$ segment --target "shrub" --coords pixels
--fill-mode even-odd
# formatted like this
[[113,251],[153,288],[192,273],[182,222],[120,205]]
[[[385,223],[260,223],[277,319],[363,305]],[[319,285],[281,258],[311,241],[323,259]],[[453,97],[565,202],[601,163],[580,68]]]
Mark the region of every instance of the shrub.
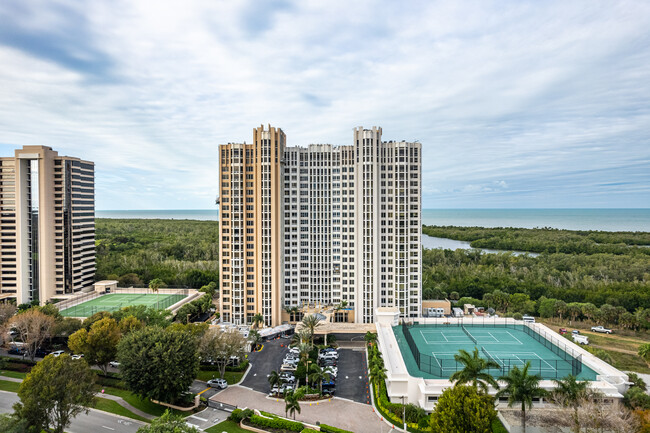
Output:
[[425,410],[418,406],[413,404],[407,404],[405,408],[405,413],[406,419],[408,423],[417,423],[422,418],[427,416]]
[[353,432],[346,430],[338,428],[324,424],[320,424],[320,431],[326,433],[353,433]]
[[470,386],[454,386],[445,390],[440,398],[430,419],[430,425],[433,433],[462,432],[470,431],[478,433],[492,433],[492,422],[496,417],[496,411],[494,407],[494,399],[488,395],[479,394],[477,390]]
[[247,421],[255,426],[263,428],[269,428],[282,429],[300,433],[305,428],[303,424],[299,422],[282,419],[278,418],[274,418],[270,419],[256,415],[252,415]]
[[631,409],[640,409],[645,410],[650,409],[650,395],[646,394],[641,388],[637,387],[631,387],[624,395],[623,402],[625,406]]
[[521,320],[523,319],[523,315],[521,313],[517,312],[512,315],[513,319],[517,320]]

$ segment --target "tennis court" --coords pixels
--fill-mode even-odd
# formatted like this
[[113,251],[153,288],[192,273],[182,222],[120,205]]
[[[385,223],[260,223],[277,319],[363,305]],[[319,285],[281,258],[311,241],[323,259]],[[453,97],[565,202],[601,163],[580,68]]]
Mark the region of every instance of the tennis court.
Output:
[[595,380],[597,373],[581,363],[581,356],[568,347],[552,343],[531,327],[517,324],[497,325],[453,324],[421,324],[401,325],[393,328],[404,360],[411,375],[426,378],[447,378],[463,366],[453,359],[460,349],[471,352],[477,347],[483,359],[490,359],[500,366],[490,370],[490,374],[497,377],[506,374],[513,367],[522,367],[529,361],[531,365],[529,372],[540,375],[545,379],[562,378],[569,374],[576,374],[580,379]]
[[106,294],[60,311],[62,316],[71,317],[88,317],[100,311],[106,311],[111,312],[128,306],[141,305],[159,309],[165,309],[187,297],[183,294],[166,294],[162,293],[158,294],[146,293],[119,293],[115,294]]

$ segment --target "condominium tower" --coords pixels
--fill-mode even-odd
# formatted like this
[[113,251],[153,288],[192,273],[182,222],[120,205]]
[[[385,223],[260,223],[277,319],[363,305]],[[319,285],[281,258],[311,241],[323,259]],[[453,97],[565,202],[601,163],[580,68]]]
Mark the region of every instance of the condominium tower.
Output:
[[[252,229],[247,240],[233,238],[228,232],[221,234],[223,253],[221,275],[223,295],[222,313],[225,320],[246,324],[258,312],[262,313],[267,324],[276,326],[280,321],[279,313],[254,302],[258,292],[263,298],[265,293],[283,308],[310,304],[346,306],[354,310],[354,322],[373,323],[375,307],[398,306],[403,316],[417,316],[421,299],[421,259],[420,236],[421,214],[421,143],[381,141],[382,128],[355,128],[352,146],[312,145],[305,147],[284,147],[285,137],[281,130],[259,128],[254,129],[254,145],[221,145],[221,212],[222,230],[228,230],[232,220],[232,210],[235,205],[243,208],[251,196],[262,202],[281,203],[277,212],[259,213],[261,219],[252,224],[272,227],[268,237]],[[278,173],[278,177],[270,176],[272,188],[256,188],[256,165],[263,167],[266,161],[251,161],[249,190],[236,180],[240,178],[231,171],[237,167],[232,151],[240,147],[253,146],[261,152],[272,153],[276,149],[283,150],[279,159],[267,162],[277,167],[267,169],[272,173]],[[243,263],[236,269],[229,254],[241,250],[241,256],[254,255],[259,248],[270,251],[270,255],[260,271],[269,274],[269,279],[259,284],[254,274],[246,274],[247,296],[230,289],[236,274],[245,274]],[[256,140],[265,133],[278,134],[282,137],[282,148]],[[246,308],[234,310],[239,302]],[[252,260],[253,272],[259,262]]]
[[60,155],[47,146],[25,146],[15,152],[14,157],[0,157],[0,298],[14,298],[18,304],[36,301],[42,304],[53,298],[65,298],[84,289],[91,289],[94,282],[95,264],[94,187],[94,163]]

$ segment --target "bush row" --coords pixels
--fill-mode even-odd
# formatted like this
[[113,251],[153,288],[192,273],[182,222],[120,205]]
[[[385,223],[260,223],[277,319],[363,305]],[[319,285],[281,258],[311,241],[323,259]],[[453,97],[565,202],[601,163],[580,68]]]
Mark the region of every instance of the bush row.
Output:
[[324,424],[320,424],[320,431],[326,433],[353,433],[353,432],[335,427]]
[[256,415],[252,415],[248,418],[248,422],[258,427],[265,428],[265,427],[270,428],[282,429],[300,433],[305,427],[302,423],[294,421],[287,420],[279,418],[273,418],[271,419]]
[[[237,366],[226,366],[226,370],[224,371],[235,372],[242,372],[246,370],[248,366],[249,362],[248,360],[244,360]],[[219,371],[219,367],[215,365],[201,365],[200,368],[203,371]]]

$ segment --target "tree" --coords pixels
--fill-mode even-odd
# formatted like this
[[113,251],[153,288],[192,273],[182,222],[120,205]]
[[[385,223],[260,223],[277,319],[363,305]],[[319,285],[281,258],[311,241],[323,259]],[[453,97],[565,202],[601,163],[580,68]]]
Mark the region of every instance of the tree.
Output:
[[521,402],[522,424],[523,432],[525,433],[526,429],[526,409],[532,407],[532,402],[534,398],[542,397],[546,395],[546,391],[541,388],[539,383],[542,376],[529,374],[530,362],[527,362],[521,370],[516,366],[511,368],[507,375],[500,377],[499,380],[505,383],[505,387],[498,391],[496,395],[498,398],[502,396],[507,396],[508,400],[508,407],[512,407],[517,402]]
[[26,420],[36,431],[53,429],[54,433],[62,433],[76,415],[80,413],[88,413],[88,408],[94,406],[94,392],[93,388],[95,375],[83,360],[72,360],[69,355],[64,354],[58,357],[47,356],[33,368],[20,385],[18,393],[21,402],[14,404],[14,409],[18,417]]
[[113,312],[110,314],[114,319],[119,322],[125,317],[132,316],[141,321],[144,325],[151,326],[167,327],[172,323],[169,319],[172,313],[169,310],[165,309],[158,310],[144,305],[132,305]]
[[364,336],[364,340],[367,342],[365,343],[371,344],[377,341],[377,334],[370,331],[367,331],[365,335]]
[[197,338],[186,331],[168,331],[159,327],[146,327],[142,329],[134,331],[123,337],[118,346],[117,359],[120,363],[120,369],[123,381],[131,391],[142,397],[170,403],[174,403],[189,387],[196,376],[199,366]]
[[270,372],[268,379],[269,385],[270,383],[271,388],[281,385],[282,381],[279,373],[275,370],[274,370]]
[[310,344],[313,349],[314,343],[314,337],[316,330],[320,325],[321,319],[316,316],[315,314],[311,314],[311,315],[304,317],[302,321],[302,324],[305,329],[307,329],[310,337]]
[[650,367],[650,343],[647,343],[640,345],[638,351],[638,355],[645,360],[645,361]]
[[563,406],[572,408],[574,411],[574,433],[580,433],[580,425],[578,415],[579,402],[587,396],[589,383],[586,381],[578,381],[575,375],[570,374],[561,380],[555,379],[556,388],[553,394],[553,399],[558,403]]
[[309,379],[311,383],[319,383],[320,393],[322,396],[322,387],[323,381],[329,382],[331,377],[331,369],[328,367],[322,368],[316,364],[312,364],[310,368],[310,372]]
[[52,331],[52,337],[60,337],[66,339],[71,335],[77,331],[82,327],[82,323],[76,318],[65,317],[55,322],[55,325]]
[[221,379],[225,373],[225,369],[232,357],[236,357],[243,358],[244,353],[247,343],[245,338],[236,330],[228,330],[224,332],[218,329],[209,329],[201,338],[199,345],[199,352],[202,359],[213,363],[218,367]]
[[562,320],[567,311],[567,303],[561,300],[556,300],[554,307],[555,309],[555,313],[559,316],[560,320]]
[[458,301],[460,298],[460,296],[458,292],[456,291],[452,291],[449,295],[449,299],[453,301]]
[[14,328],[17,332],[19,341],[23,342],[26,354],[33,362],[36,351],[46,339],[50,338],[56,320],[51,316],[45,314],[35,309],[30,309],[22,313],[18,314],[12,318],[10,326]]
[[17,307],[13,304],[9,303],[0,303],[0,329],[3,325],[7,324],[17,311]]
[[437,433],[464,433],[468,432],[485,433],[492,433],[491,425],[496,416],[496,411],[494,407],[494,399],[488,395],[479,393],[475,387],[467,386],[456,386],[445,389],[441,395],[429,420],[432,432]]
[[167,409],[162,416],[153,420],[151,424],[140,427],[137,431],[137,433],[199,433],[199,430],[187,424],[182,416],[173,414]]
[[29,433],[30,430],[28,420],[19,418],[16,414],[0,414],[0,431],[4,433]]
[[257,346],[261,343],[262,339],[261,335],[260,334],[257,330],[254,329],[249,332],[248,339],[250,341],[252,348],[253,351],[257,349]]
[[455,382],[455,386],[471,383],[474,388],[479,388],[486,394],[489,384],[496,389],[500,388],[497,382],[486,370],[493,368],[500,369],[500,365],[494,361],[485,359],[480,357],[478,349],[476,346],[471,354],[463,349],[459,350],[458,354],[454,355],[454,359],[464,367],[450,375],[450,381]]
[[387,377],[386,372],[387,371],[383,364],[383,360],[382,363],[376,363],[370,367],[369,377],[372,383],[376,384],[378,387],[381,381],[385,381]]
[[545,318],[549,318],[554,317],[556,311],[555,306],[557,299],[551,298],[541,297],[538,301],[538,312],[541,317]]
[[306,343],[302,343],[297,346],[297,347],[299,351],[299,356],[300,360],[304,363],[305,367],[306,377],[307,386],[309,384],[309,380],[308,373],[309,375],[309,370],[308,366],[310,358],[309,356],[310,352],[310,347]]
[[302,343],[306,343],[308,342],[310,337],[309,336],[308,332],[302,331],[298,331],[293,334],[291,340],[291,346],[297,346]]
[[96,365],[106,374],[109,362],[115,359],[117,352],[117,346],[120,340],[122,334],[116,321],[111,318],[104,318],[97,322],[93,323],[89,332],[84,327],[71,335],[68,341],[68,345],[71,350],[78,354],[83,354],[86,361],[91,365]]
[[159,278],[155,278],[149,282],[149,289],[157,295],[156,299],[157,309],[159,310],[158,300],[159,294],[158,295],[159,290],[161,287],[165,287],[165,285],[164,281]]
[[119,327],[122,334],[125,335],[133,331],[141,329],[145,325],[133,315],[130,315],[125,317],[119,321]]
[[260,313],[256,313],[251,319],[251,324],[254,328],[258,328],[260,324],[263,324],[264,322],[264,318],[262,314]]
[[285,400],[285,417],[288,414],[293,414],[293,418],[295,421],[295,415],[296,411],[300,414],[301,410],[297,395],[295,394],[293,390],[288,390],[285,394],[284,398]]

